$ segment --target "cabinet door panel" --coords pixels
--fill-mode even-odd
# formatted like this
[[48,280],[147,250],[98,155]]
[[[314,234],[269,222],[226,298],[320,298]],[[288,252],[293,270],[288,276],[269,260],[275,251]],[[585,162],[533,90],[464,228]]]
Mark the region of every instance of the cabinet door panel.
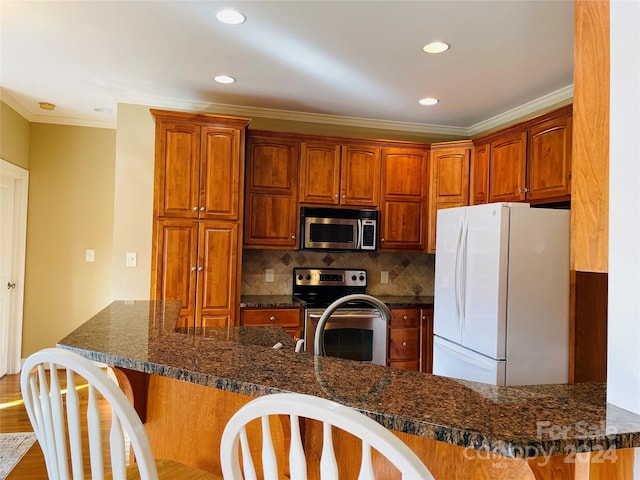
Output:
[[304,203],[335,205],[340,203],[339,189],[340,185],[340,156],[341,148],[339,144],[329,143],[319,143],[303,142],[301,148],[300,201]]
[[295,248],[297,241],[297,216],[285,214],[296,210],[295,198],[285,196],[252,194],[247,200],[248,208],[251,213],[245,220],[245,236],[244,241],[245,245],[280,246]]
[[470,205],[484,204],[488,202],[489,194],[488,190],[489,186],[489,172],[490,144],[485,144],[476,147],[475,154],[472,159],[471,166],[471,180]]
[[156,164],[155,169],[156,181],[156,210],[159,217],[167,216],[185,218],[197,218],[198,214],[199,188],[200,140],[200,127],[196,125],[170,122],[159,122],[156,137]]
[[571,165],[571,154],[572,132],[571,117],[564,117],[559,119],[555,119],[529,129],[528,148],[527,179],[528,189],[527,198],[531,200],[549,199],[568,196],[572,193],[570,188]]
[[380,186],[380,148],[368,146],[359,146],[347,145],[342,148],[341,181],[341,194],[340,202],[345,205],[374,207],[378,205]]
[[297,189],[298,157],[298,147],[296,142],[262,137],[247,137],[247,188],[252,192],[286,195],[295,195]]
[[239,129],[216,127],[203,127],[201,135],[202,141],[201,149],[202,153],[200,192],[200,218],[227,220],[237,220],[239,216],[239,201],[242,183],[241,178],[240,146],[241,136]]
[[391,328],[389,334],[389,360],[412,360],[418,362],[419,360],[419,330],[417,327],[413,328]]
[[[156,223],[155,271],[155,285],[154,300],[180,300],[181,306],[179,326],[186,327],[193,326],[193,320],[196,309],[196,288],[197,244],[198,240],[197,223],[187,220],[161,220]],[[188,317],[191,324],[187,325],[184,321]]]
[[196,318],[211,316],[232,315],[236,309],[238,249],[238,225],[234,223],[221,222],[217,223],[208,222],[200,224],[199,267],[203,267],[198,276],[199,312]]
[[424,206],[422,202],[412,202],[388,201],[384,203],[381,221],[382,225],[380,245],[381,248],[397,249],[424,250],[425,246],[425,239],[423,218],[425,214],[424,210]]
[[497,202],[520,201],[524,200],[526,148],[526,132],[522,132],[491,143],[490,172],[490,203]]
[[383,150],[382,192],[384,199],[390,199],[416,201],[421,201],[423,198],[426,182],[425,166],[426,162],[426,152],[420,151],[411,151],[395,148],[391,148]]
[[248,136],[247,143],[247,154],[244,229],[244,246],[251,248],[297,248],[297,228],[299,215],[297,210],[298,180],[298,163],[299,145],[297,141],[266,136]]

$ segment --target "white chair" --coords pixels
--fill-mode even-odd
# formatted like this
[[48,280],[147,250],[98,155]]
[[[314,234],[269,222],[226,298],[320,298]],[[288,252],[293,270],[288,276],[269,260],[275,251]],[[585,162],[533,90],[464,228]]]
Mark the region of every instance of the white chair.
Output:
[[[85,458],[89,458],[92,479],[114,478],[119,480],[139,478],[153,480],[161,478],[202,479],[213,479],[218,477],[201,470],[194,469],[170,460],[155,460],[143,425],[130,402],[117,385],[106,373],[89,360],[73,352],[55,348],[48,348],[35,353],[26,359],[21,376],[21,390],[28,416],[44,455],[49,480],[82,479],[85,473]],[[87,382],[87,405],[85,410],[77,392],[83,385],[76,385],[77,375]],[[125,431],[137,463],[127,466]],[[66,389],[61,389],[58,370],[66,370]],[[104,397],[111,408],[100,408],[100,396]],[[103,449],[107,449],[110,460],[110,466],[104,462]],[[108,442],[102,430],[109,425]],[[89,454],[85,455],[82,449],[88,445]],[[86,418],[86,429],[81,428]]]
[[[226,425],[221,442],[221,466],[225,480],[258,479],[251,455],[249,441],[245,426],[251,421],[260,418],[262,431],[262,447],[261,454],[264,479],[280,479],[269,419],[271,415],[289,415],[290,428],[289,473],[292,480],[307,479],[307,461],[302,443],[299,422],[299,418],[308,418],[323,422],[322,426],[323,436],[320,463],[320,478],[324,480],[335,480],[339,478],[338,467],[333,447],[332,426],[347,432],[362,440],[362,459],[358,478],[361,480],[374,478],[371,456],[371,448],[376,450],[390,461],[401,473],[404,480],[432,480],[433,476],[417,456],[394,434],[370,418],[351,408],[326,399],[302,394],[284,393],[264,396],[251,401],[235,413]],[[239,457],[239,445],[242,451],[243,477]]]

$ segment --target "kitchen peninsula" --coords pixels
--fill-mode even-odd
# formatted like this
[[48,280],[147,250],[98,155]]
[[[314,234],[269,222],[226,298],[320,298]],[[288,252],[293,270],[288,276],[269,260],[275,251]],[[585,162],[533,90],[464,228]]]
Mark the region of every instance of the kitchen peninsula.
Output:
[[[143,418],[156,457],[174,459],[220,474],[218,454],[221,431],[232,414],[253,397],[279,392],[298,392],[329,398],[365,413],[392,431],[415,451],[438,479],[510,478],[517,479],[586,478],[633,478],[633,448],[640,446],[640,417],[606,403],[606,385],[600,383],[514,387],[498,387],[339,359],[318,357],[294,352],[293,340],[280,327],[221,327],[191,330],[175,328],[180,308],[176,303],[117,300],[59,342],[57,346],[72,350],[90,359],[114,366],[120,380],[125,373],[132,383],[124,382],[124,390],[132,395]],[[316,448],[314,425],[306,425],[305,438]],[[348,462],[350,448],[336,448],[342,462]],[[388,478],[383,461],[375,465]],[[278,341],[284,346],[280,349],[272,348]],[[336,435],[335,442],[347,441]]]

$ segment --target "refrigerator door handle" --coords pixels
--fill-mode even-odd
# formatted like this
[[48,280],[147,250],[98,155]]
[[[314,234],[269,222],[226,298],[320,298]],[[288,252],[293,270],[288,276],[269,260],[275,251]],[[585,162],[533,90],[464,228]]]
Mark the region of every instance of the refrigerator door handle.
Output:
[[464,220],[461,219],[457,228],[455,257],[454,262],[454,293],[456,309],[456,318],[458,327],[462,327],[461,320],[461,301],[460,297],[461,259],[462,254],[461,249]]
[[460,272],[461,270],[460,279],[460,312],[462,329],[465,329],[466,317],[466,283],[468,250],[468,235],[469,223],[467,219],[465,219],[461,238],[461,245],[460,249],[462,258],[460,263],[461,265]]
[[453,348],[443,342],[438,342],[436,341],[439,347],[447,350],[451,352],[455,355],[463,358],[467,362],[481,368],[486,369],[490,369],[492,361],[491,359],[487,359],[487,361],[483,361],[476,357],[467,354],[460,348]]

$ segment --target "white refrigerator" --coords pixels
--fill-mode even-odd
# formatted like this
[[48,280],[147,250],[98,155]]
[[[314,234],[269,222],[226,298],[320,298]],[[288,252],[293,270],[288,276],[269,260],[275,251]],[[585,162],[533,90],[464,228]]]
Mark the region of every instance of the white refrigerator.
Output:
[[570,275],[569,270],[570,212],[566,210],[530,207],[527,203],[495,203],[439,210],[437,216],[437,243],[435,267],[433,374],[497,385],[514,385],[564,383],[568,382]]

